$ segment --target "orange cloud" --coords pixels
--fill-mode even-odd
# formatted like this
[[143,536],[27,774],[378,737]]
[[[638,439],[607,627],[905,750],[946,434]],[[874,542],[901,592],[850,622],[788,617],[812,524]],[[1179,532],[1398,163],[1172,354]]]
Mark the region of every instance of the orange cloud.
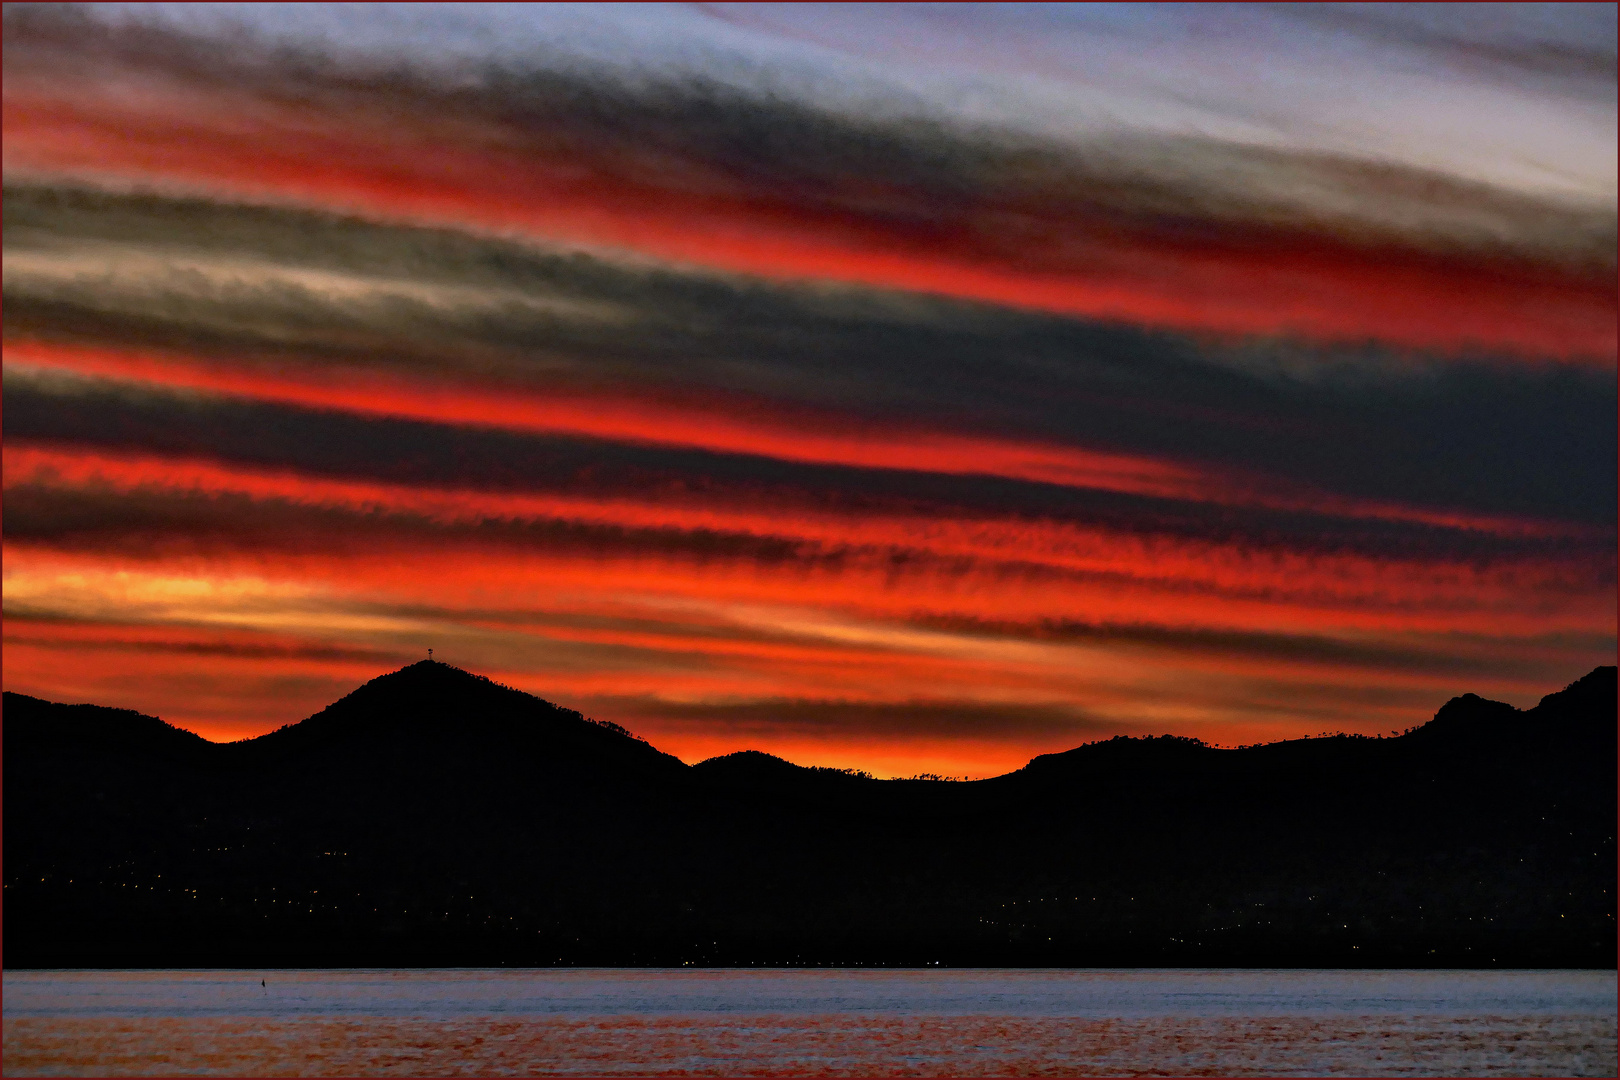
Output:
[[[332,479],[146,455],[119,455],[11,444],[4,451],[7,490],[31,483],[109,493],[232,495],[277,505],[337,510],[366,525],[363,545],[347,526],[324,542],[307,527],[207,546],[202,533],[151,552],[207,550],[211,559],[269,560],[322,580],[367,581],[391,591],[403,552],[417,551],[436,565],[432,580],[411,584],[438,598],[482,593],[493,582],[514,598],[566,582],[709,599],[844,607],[891,617],[922,611],[967,610],[986,618],[1028,620],[1064,610],[1097,621],[1133,621],[1147,603],[1162,623],[1304,630],[1318,628],[1494,630],[1507,617],[1518,627],[1548,630],[1586,624],[1605,608],[1584,583],[1590,568],[1540,557],[1492,565],[1267,549],[1016,517],[956,518],[871,511],[840,513],[786,503],[770,507],[738,505],[697,492],[615,499],[426,488]],[[552,520],[643,532],[611,552],[599,543],[588,553],[480,535],[480,524]],[[774,539],[787,544],[777,570],[745,553],[729,558],[707,538],[725,535]],[[419,520],[445,527],[432,534],[387,527],[389,519]],[[387,553],[349,558],[300,548],[318,548]]]

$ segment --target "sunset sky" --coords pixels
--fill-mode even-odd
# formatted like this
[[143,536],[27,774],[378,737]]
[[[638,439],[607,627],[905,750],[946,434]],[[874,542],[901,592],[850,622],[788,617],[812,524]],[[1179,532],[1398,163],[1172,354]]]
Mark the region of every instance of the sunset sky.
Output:
[[995,775],[1040,754],[1119,734],[1177,733],[1228,746],[1337,730],[1389,734],[1467,690],[1525,706],[1616,656],[1616,5],[298,5],[8,5],[4,23],[4,686],[11,691],[137,709],[222,741],[291,723],[433,647],[436,657],[634,731],[689,762],[744,748],[881,775]]

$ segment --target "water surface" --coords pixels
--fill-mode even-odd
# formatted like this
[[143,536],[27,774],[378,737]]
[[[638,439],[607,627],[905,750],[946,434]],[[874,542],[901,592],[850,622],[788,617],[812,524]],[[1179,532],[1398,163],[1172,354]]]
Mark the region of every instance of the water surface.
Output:
[[33,971],[4,973],[4,1050],[6,1074],[417,1075],[421,1074],[776,1075],[1616,1075],[1616,973],[1583,971],[851,970],[442,969],[278,971]]

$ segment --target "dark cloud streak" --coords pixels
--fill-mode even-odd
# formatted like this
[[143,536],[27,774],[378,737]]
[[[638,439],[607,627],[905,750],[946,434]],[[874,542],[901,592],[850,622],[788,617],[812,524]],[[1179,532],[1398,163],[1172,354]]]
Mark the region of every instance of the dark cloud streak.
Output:
[[[1418,672],[1459,675],[1510,672],[1537,676],[1545,667],[1545,660],[1520,655],[1531,642],[1513,638],[1484,642],[1390,640],[1360,641],[1319,635],[1257,632],[1205,627],[1176,627],[1144,623],[1090,623],[1069,619],[1051,619],[1023,623],[1001,622],[961,616],[918,616],[915,624],[958,632],[1003,636],[1020,640],[1135,645],[1180,652],[1199,653],[1288,662],[1303,662],[1387,672]],[[1592,638],[1579,643],[1598,660],[1615,650],[1615,638]],[[1554,644],[1567,649],[1571,643],[1563,640]]]
[[47,287],[8,272],[6,331],[11,338],[159,349],[252,369],[460,379],[515,394],[631,386],[650,394],[831,410],[856,426],[895,423],[1203,462],[1370,499],[1392,499],[1435,508],[1519,514],[1607,525],[1618,513],[1611,469],[1617,446],[1614,371],[1476,361],[1425,365],[1385,355],[1315,350],[1302,379],[1263,359],[1268,349],[1282,357],[1301,347],[1199,345],[1174,335],[882,294],[790,289],[624,266],[440,231],[385,228],[320,214],[13,187],[5,201],[8,251],[42,241],[135,244],[158,258],[209,249],[252,266],[332,269],[418,285],[497,289],[577,306],[584,316],[517,305],[445,308],[396,297],[379,308],[313,292],[250,285],[165,292],[163,283],[121,296],[90,279]]
[[1554,556],[1603,566],[1613,546],[1601,533],[1585,540],[1514,538],[1409,523],[1358,520],[1077,489],[1008,479],[806,464],[767,457],[643,446],[594,439],[536,435],[317,411],[235,399],[201,398],[94,381],[52,387],[14,374],[6,383],[9,440],[195,458],[324,478],[373,481],[410,487],[644,500],[648,502],[831,513],[851,518],[884,513],[918,518],[1069,522],[1127,533],[1299,551],[1482,562]]

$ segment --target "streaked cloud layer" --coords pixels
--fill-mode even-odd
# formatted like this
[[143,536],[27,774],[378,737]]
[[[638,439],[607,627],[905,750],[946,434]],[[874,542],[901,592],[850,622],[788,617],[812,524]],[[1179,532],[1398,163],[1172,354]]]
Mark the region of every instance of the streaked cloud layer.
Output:
[[5,31],[5,681],[12,690],[142,708],[220,739],[278,727],[422,649],[631,728],[688,759],[748,747],[886,774],[990,774],[1102,734],[1167,730],[1229,743],[1320,731],[1401,729],[1464,688],[1524,702],[1613,658],[1616,628],[1614,6],[613,6],[98,6],[7,8]]

